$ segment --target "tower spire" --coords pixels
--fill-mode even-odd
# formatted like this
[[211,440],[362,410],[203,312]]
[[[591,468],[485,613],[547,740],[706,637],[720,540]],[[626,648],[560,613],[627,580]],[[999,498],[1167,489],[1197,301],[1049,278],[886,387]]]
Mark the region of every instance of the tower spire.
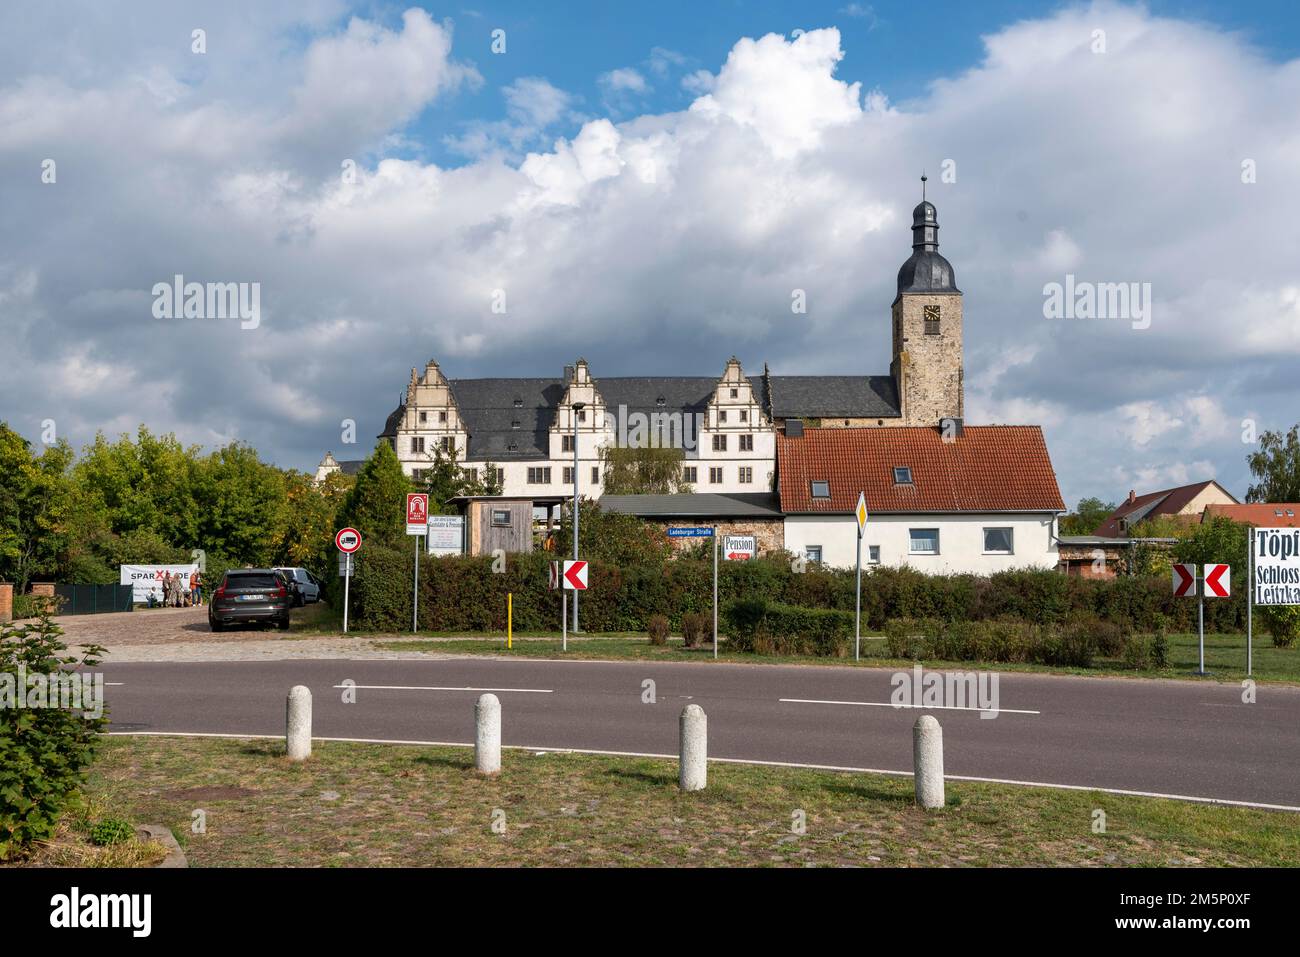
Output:
[[924,203],[926,200],[926,184],[928,178],[923,170],[922,174],[921,179],[923,194],[922,198]]

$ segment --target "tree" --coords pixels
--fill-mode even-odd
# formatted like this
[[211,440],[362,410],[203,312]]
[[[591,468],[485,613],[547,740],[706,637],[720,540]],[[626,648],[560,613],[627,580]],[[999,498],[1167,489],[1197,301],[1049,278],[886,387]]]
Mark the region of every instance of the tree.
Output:
[[604,490],[606,494],[665,494],[691,492],[691,486],[684,481],[682,469],[684,450],[677,448],[648,446],[609,446],[601,449]]
[[22,592],[34,574],[54,574],[61,554],[66,551],[68,511],[73,499],[67,475],[73,456],[70,446],[63,440],[46,447],[39,456],[33,456],[29,441],[0,421],[0,579],[14,582]]
[[1060,521],[1060,535],[1093,535],[1102,524],[1116,508],[1115,504],[1105,502],[1095,497],[1081,499],[1075,511],[1062,517]]
[[412,486],[393,450],[386,440],[380,440],[371,456],[364,462],[356,477],[354,484],[345,497],[337,518],[338,527],[355,526],[367,543],[405,549],[407,544],[405,533],[405,495],[412,490]]
[[[596,501],[580,498],[579,554],[583,559],[621,567],[659,566],[673,554],[671,544],[664,531],[634,516],[601,509]],[[556,553],[562,557],[573,554],[572,523],[572,503],[565,506],[565,512],[556,539]]]
[[1300,502],[1300,424],[1292,426],[1285,436],[1279,432],[1266,432],[1259,436],[1258,450],[1247,455],[1247,462],[1252,474],[1259,482],[1248,488],[1246,499],[1249,503],[1282,502]]
[[1175,544],[1173,552],[1176,562],[1197,564],[1224,563],[1238,568],[1244,564],[1248,541],[1249,527],[1223,516],[1215,516],[1208,521],[1189,526],[1189,532]]
[[450,500],[462,496],[501,495],[500,483],[496,480],[496,467],[492,462],[486,463],[484,479],[479,478],[477,470],[459,465],[454,447],[448,450],[435,446],[434,451],[427,456],[431,464],[424,471],[419,487],[430,495],[430,511],[441,514],[454,514],[457,510]]

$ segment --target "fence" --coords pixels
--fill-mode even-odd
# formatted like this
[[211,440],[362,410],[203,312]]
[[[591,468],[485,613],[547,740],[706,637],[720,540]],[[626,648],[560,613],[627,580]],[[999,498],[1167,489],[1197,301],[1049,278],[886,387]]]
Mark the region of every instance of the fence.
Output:
[[59,614],[66,615],[131,611],[133,607],[132,585],[109,584],[103,585],[83,585],[57,584],[54,588]]

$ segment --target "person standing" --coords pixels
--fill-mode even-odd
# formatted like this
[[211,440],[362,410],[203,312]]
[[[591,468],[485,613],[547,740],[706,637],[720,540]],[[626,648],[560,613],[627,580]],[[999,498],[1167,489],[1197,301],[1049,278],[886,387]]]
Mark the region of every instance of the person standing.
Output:
[[162,607],[170,607],[172,596],[172,586],[171,575],[169,571],[165,570],[162,577],[161,584],[161,603]]
[[192,606],[197,607],[201,605],[201,574],[199,570],[195,569],[190,578],[190,602]]

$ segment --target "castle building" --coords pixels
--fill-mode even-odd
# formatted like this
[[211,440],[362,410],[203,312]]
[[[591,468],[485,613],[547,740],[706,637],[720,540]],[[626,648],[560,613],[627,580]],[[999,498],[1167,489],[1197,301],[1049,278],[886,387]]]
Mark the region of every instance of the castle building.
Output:
[[[939,252],[936,206],[924,199],[913,211],[912,253],[899,270],[892,308],[892,358],[888,375],[781,375],[779,360],[751,375],[733,355],[717,377],[597,377],[581,357],[558,377],[450,379],[433,359],[422,370],[412,369],[403,401],[388,417],[380,437],[389,441],[407,473],[418,480],[439,449],[454,450],[458,461],[484,478],[491,468],[507,497],[559,500],[573,494],[575,425],[579,494],[598,499],[603,491],[603,448],[660,444],[684,449],[683,480],[697,492],[729,494],[777,491],[777,436],[799,434],[806,428],[938,427],[945,420],[959,430],[963,412],[962,296],[951,265]],[[318,477],[354,466],[328,455],[316,472]]]

